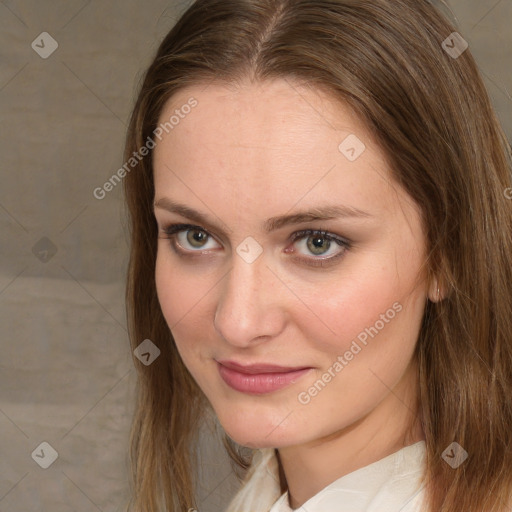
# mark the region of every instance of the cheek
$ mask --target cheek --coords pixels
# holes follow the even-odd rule
[[[177,275],[171,271],[167,260],[160,246],[157,253],[155,272],[155,279],[157,294],[160,307],[170,329],[179,320],[180,306],[177,297],[177,291],[180,281]]]
[[[199,354],[200,345],[205,336],[203,319],[206,319],[208,314],[205,310],[207,294],[212,291],[215,280],[210,281],[206,275],[186,271],[169,255],[167,247],[159,248],[157,255],[155,271],[155,279],[158,298],[163,315],[176,343],[179,352],[187,366],[193,354]]]
[[[188,314],[194,314],[194,310],[200,307],[200,301],[204,297],[208,290],[208,283],[202,278],[195,279],[193,273],[183,271],[182,266],[174,260],[169,253],[170,248],[159,246],[156,260],[155,279],[158,298],[162,311],[170,328],[185,320]],[[167,244],[166,239],[158,243],[161,244]]]
[[[196,293],[195,288],[187,277],[180,273],[167,255],[166,250],[159,247],[156,262],[155,275],[156,289],[161,310],[168,326],[172,333],[180,352],[180,348],[176,339],[176,335],[183,323],[186,323],[187,317],[187,312],[193,313],[191,306],[194,302],[194,297]]]
[[[304,420],[311,428],[315,428],[316,411],[329,418],[324,426],[326,431],[343,421],[349,423],[372,409],[401,379],[411,360],[420,330],[425,301],[424,292],[420,286],[411,291],[411,279],[397,279],[394,265],[387,271],[382,267],[341,287],[333,286],[323,289],[324,294],[315,296],[318,312],[322,319],[309,324],[302,318],[300,328],[308,345],[303,354],[310,354],[317,367],[315,375],[300,386],[297,397],[299,404],[311,404],[313,408],[301,410],[304,414]],[[327,324],[336,334],[330,332],[322,323]],[[325,299],[328,295],[335,298]]]
[[[303,333],[308,333],[306,339],[310,341],[312,348],[326,353],[331,359],[352,349],[358,351],[353,345],[354,340],[363,348],[369,347],[370,340],[377,339],[384,341],[394,339],[396,343],[405,343],[408,338],[413,345],[417,336],[423,314],[425,299],[425,290],[420,286],[415,286],[418,268],[416,261],[410,260],[410,264],[402,267],[399,274],[397,270],[396,259],[394,255],[386,261],[379,257],[379,265],[369,261],[359,262],[361,266],[358,271],[350,272],[346,276],[327,281],[320,287],[300,287],[295,293],[309,307],[306,315],[303,307],[298,315],[298,308],[294,317],[295,321]]]

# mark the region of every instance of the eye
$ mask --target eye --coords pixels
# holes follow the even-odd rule
[[[295,258],[300,262],[311,266],[324,267],[334,263],[339,258],[343,256],[347,250],[351,248],[351,242],[346,239],[332,233],[322,230],[310,230],[298,231],[291,236],[292,244],[300,248],[302,254],[308,253],[313,256]],[[217,247],[208,245],[209,241],[216,243],[213,237],[203,227],[187,224],[173,224],[161,229],[165,234],[165,238],[169,239],[174,250],[179,254],[186,257],[200,256],[201,251],[208,251]],[[298,252],[287,248],[285,253],[293,253]]]
[[[323,230],[305,230],[293,234],[293,240],[294,244],[303,250],[302,253],[308,253],[313,255],[313,257],[299,258],[300,260],[309,265],[316,266],[326,266],[345,254],[346,251],[351,247],[351,243],[346,239]],[[289,252],[296,252],[294,251],[286,251]],[[318,256],[322,256],[320,259]]]
[[[173,245],[175,250],[182,253],[187,251],[190,252],[198,252],[202,250],[209,250],[216,247],[208,246],[207,242],[211,239],[212,242],[213,240],[212,236],[207,233],[202,227],[185,224],[174,224],[162,229],[166,235],[166,238],[170,239]],[[178,249],[179,246],[182,249]]]

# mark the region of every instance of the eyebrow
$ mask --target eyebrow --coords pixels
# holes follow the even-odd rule
[[[340,218],[369,218],[374,216],[366,212],[351,206],[343,205],[326,205],[312,208],[306,211],[301,211],[291,214],[273,217],[266,220],[262,226],[264,231],[268,233],[279,229],[285,226],[315,221],[330,220]],[[154,207],[178,214],[200,224],[213,226],[215,224],[209,220],[208,216],[201,213],[185,205],[176,202],[166,197],[162,197],[154,202]]]

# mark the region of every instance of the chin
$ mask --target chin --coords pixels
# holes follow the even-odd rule
[[[281,436],[277,439],[272,435],[266,435],[260,431],[256,431],[253,426],[248,428],[224,428],[228,436],[239,445],[254,449],[273,448],[281,448],[289,444],[296,444],[294,443],[290,443],[290,438],[287,436],[287,443],[283,439],[279,439]]]
[[[239,445],[245,446],[251,448],[277,448],[298,443],[290,429],[283,429],[283,424],[279,425],[279,421],[276,421],[275,414],[270,414],[258,413],[253,409],[252,414],[239,409],[235,414],[232,410],[228,410],[216,412],[219,422],[228,436]]]

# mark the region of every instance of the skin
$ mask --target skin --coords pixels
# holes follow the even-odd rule
[[[211,236],[197,243],[183,231],[175,240],[194,259],[177,255],[164,229],[171,223],[199,224],[160,206],[154,208],[159,230],[156,281],[160,304],[184,363],[209,400],[228,435],[243,446],[278,448],[289,491],[291,507],[296,508],[337,479],[424,438],[416,410],[418,369],[413,357],[427,296],[436,301],[436,283],[428,288],[423,265],[426,249],[419,208],[392,179],[387,159],[360,120],[344,105],[319,90],[283,80],[262,83],[244,82],[237,87],[215,84],[187,87],[171,98],[159,118],[164,122],[193,95],[199,104],[159,142],[154,150],[155,203],[165,197],[200,211],[210,219],[210,225],[198,224]],[[262,395],[251,395],[234,390],[219,377],[217,359],[232,360],[241,364],[266,363],[292,367],[307,366],[313,370],[283,389]],[[348,350],[354,338],[377,321],[396,301],[403,307],[308,404],[299,403],[298,394],[308,390]],[[365,211],[369,216],[340,218],[289,225],[267,234],[261,224],[269,218],[327,204],[350,206]],[[294,242],[289,236],[302,229],[324,230],[352,241],[347,250],[333,242],[312,253],[306,242],[316,238],[310,234]],[[355,161],[349,161],[337,147],[351,133],[365,143],[366,149]],[[264,250],[256,260],[249,264],[235,250],[250,235]],[[341,257],[322,268],[305,263],[342,253]],[[405,439],[405,431],[412,424],[412,437]]]

